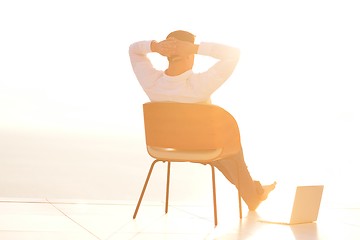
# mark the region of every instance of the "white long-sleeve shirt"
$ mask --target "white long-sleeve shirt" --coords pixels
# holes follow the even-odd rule
[[[143,89],[151,101],[165,101],[189,103],[211,103],[211,94],[223,84],[231,75],[239,59],[240,51],[236,48],[230,47],[225,45],[214,43],[199,43],[198,55],[209,56],[219,60],[205,72],[194,73],[191,69],[177,76],[167,76],[164,71],[155,69],[147,56],[151,51],[150,45],[152,41],[141,41],[132,44],[129,48],[129,54],[133,70],[137,78]]]

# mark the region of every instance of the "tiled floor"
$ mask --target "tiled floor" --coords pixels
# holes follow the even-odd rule
[[[144,202],[141,206],[137,217],[134,221],[132,217],[135,207],[135,203],[120,202],[116,203],[76,203],[42,200],[28,200],[2,199],[0,203],[0,239],[5,240],[68,240],[126,240],[130,239],[137,240],[165,239],[178,240],[221,239],[227,240],[240,239],[268,239],[285,240],[289,239],[302,240],[328,239],[335,240],[343,239],[347,240],[360,239],[360,209],[334,208],[322,206],[317,223],[295,225],[291,226],[263,223],[258,219],[261,214],[261,209],[256,212],[248,212],[245,206],[243,220],[238,219],[238,211],[232,212],[220,205],[218,211],[219,225],[214,229],[212,206],[170,205],[168,214],[164,215],[164,207],[162,203],[154,203]]]

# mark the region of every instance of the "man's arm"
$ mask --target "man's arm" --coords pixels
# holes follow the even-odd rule
[[[216,43],[202,42],[199,46],[197,54],[199,55],[211,57],[218,60],[208,70],[196,74],[191,77],[190,82],[192,87],[199,95],[203,95],[205,100],[207,98],[217,89],[230,77],[238,62],[240,55],[239,49],[229,46],[221,44]]]
[[[142,41],[131,44],[129,48],[129,55],[133,70],[137,78],[143,87],[153,84],[154,81],[161,76],[162,72],[163,71],[156,70],[153,66],[150,60],[147,56],[148,53],[152,52],[151,47],[151,41]]]

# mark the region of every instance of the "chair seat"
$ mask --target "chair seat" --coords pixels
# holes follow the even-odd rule
[[[221,155],[223,149],[222,148],[203,150],[189,151],[191,150],[182,150],[170,148],[163,148],[147,146],[147,150],[150,155],[156,159],[161,160],[168,160],[170,159],[174,161],[174,160],[181,161],[189,161],[203,163],[205,163],[212,162],[208,160],[210,159],[215,159],[219,156]]]

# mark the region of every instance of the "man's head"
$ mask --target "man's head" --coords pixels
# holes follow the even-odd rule
[[[175,38],[182,41],[185,41],[193,43],[195,42],[195,35],[189,32],[181,30],[176,30],[178,31],[174,31],[169,34],[168,35],[166,39],[171,38]]]
[[[182,30],[177,30],[167,34],[169,35],[165,38],[167,39],[172,38],[178,39],[176,40],[184,41],[192,43],[196,42],[195,41],[195,35],[189,32]],[[170,63],[174,61],[184,60],[186,59],[188,63],[190,61],[192,66],[194,60],[194,56],[189,56],[186,58],[180,58],[177,56],[172,56],[168,57],[169,64]]]

